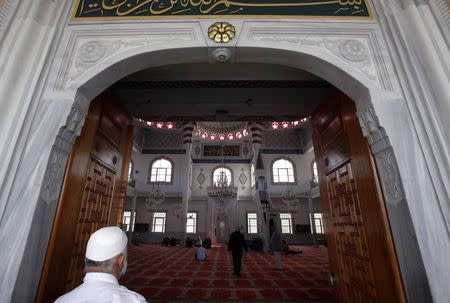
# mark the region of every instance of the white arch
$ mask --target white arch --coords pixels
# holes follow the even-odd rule
[[[33,141],[29,150],[41,151],[39,159],[24,157],[19,177],[32,175],[36,184],[43,184],[40,190],[34,189],[32,197],[26,200],[18,190],[11,195],[7,202],[16,205],[16,209],[27,209],[27,213],[19,216],[27,218],[28,224],[18,228],[7,223],[15,221],[16,213],[8,217],[4,234],[16,232],[24,238],[35,231],[27,229],[32,223],[34,209],[39,207],[42,212],[42,205],[50,205],[54,213],[68,158],[67,155],[59,155],[57,149],[52,149],[48,142],[57,142],[57,144],[64,144],[64,148],[70,148],[70,144],[79,133],[84,122],[83,114],[87,113],[90,101],[113,83],[130,74],[148,68],[170,64],[211,62],[210,49],[202,43],[187,41],[173,42],[162,44],[152,43],[112,54],[85,69],[59,89],[50,88],[62,76],[69,77],[75,66],[58,66],[52,69],[53,75],[44,94],[44,111],[39,113],[42,117],[36,117],[47,122],[35,131],[41,131],[40,140]],[[298,45],[286,42],[274,43],[253,41],[230,48],[235,62],[245,62],[278,64],[306,70],[328,81],[340,89],[355,101],[360,115],[364,118],[362,127],[366,136],[380,132],[380,127],[375,109],[366,113],[366,108],[372,108],[371,96],[380,100],[388,93],[377,87],[377,83],[367,78],[357,68],[333,55],[320,51],[313,47]],[[26,253],[23,243],[17,250],[23,255],[46,254],[38,247]],[[32,167],[48,167],[46,172],[33,173]],[[49,230],[37,235],[44,241],[48,241]],[[20,263],[16,260],[13,267],[18,270]],[[35,276],[27,279],[38,279],[38,272]],[[53,119],[44,120],[50,114]],[[35,261],[36,266],[44,259]],[[72,64],[63,60],[63,64]]]
[[[377,86],[377,82],[368,78],[359,70],[350,64],[332,55],[319,51],[315,48],[306,46],[292,45],[288,43],[278,43],[276,49],[274,46],[268,47],[267,43],[258,42],[233,48],[235,63],[266,63],[283,65],[304,70],[326,80],[341,90],[354,100],[356,104],[369,102],[370,95],[391,94]],[[192,44],[180,43],[169,48],[157,47],[153,45],[143,46],[114,55],[99,62],[82,73],[70,83],[63,95],[70,99],[74,98],[76,104],[88,104],[96,96],[117,81],[131,74],[145,69],[172,64],[193,63],[206,63],[211,61],[208,52],[208,47],[202,46],[192,46]]]

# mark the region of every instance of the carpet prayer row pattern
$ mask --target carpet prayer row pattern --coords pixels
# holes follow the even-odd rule
[[[202,262],[194,260],[195,248],[177,247],[163,247],[159,245],[143,244],[131,247],[128,252],[128,271],[122,282],[125,286],[141,294],[150,302],[321,302],[333,302],[332,292],[328,281],[329,271],[329,265],[326,247],[315,248],[308,246],[294,248],[303,250],[303,254],[282,256],[282,271],[275,271],[273,255],[251,251],[243,254],[242,263],[241,277],[232,276],[232,257],[223,246],[214,247],[209,251],[207,260]]]

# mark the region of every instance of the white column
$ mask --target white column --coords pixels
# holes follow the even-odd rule
[[[314,218],[313,201],[313,200],[310,194],[308,197],[309,212],[311,217],[310,216],[311,223],[311,227],[313,232],[312,236],[313,244],[316,248],[318,246],[317,235]]]
[[[215,231],[216,224],[215,201],[213,198],[209,197],[208,199],[207,222],[207,233],[211,239],[211,240],[213,244],[217,244],[217,238],[214,231]]]
[[[183,231],[183,245],[187,237],[186,227],[187,217],[187,213],[189,209],[189,202],[191,198],[191,189],[190,185],[192,181],[192,176],[190,174],[192,167],[192,134],[194,127],[193,123],[189,122],[183,123],[183,142],[185,150],[186,150],[184,163],[187,164],[183,175],[181,181],[183,185],[182,199],[182,211],[180,219],[181,223],[181,227]],[[186,182],[183,184],[183,180]]]
[[[135,188],[134,193],[134,195],[132,201],[131,212],[130,219],[130,228],[128,232],[128,235],[129,243],[133,243],[133,228],[131,225],[135,223],[135,215],[137,196],[137,191]]]
[[[46,250],[58,198],[51,195],[42,195],[41,189],[42,181],[50,166],[49,158],[60,126],[64,124],[71,107],[64,100],[60,101],[53,112],[49,112],[47,104],[43,105],[42,88],[47,78],[43,74],[44,66],[53,60],[55,50],[51,47],[64,27],[66,14],[72,4],[71,1],[58,1],[37,0],[33,1],[18,1],[17,9],[9,11],[13,16],[8,24],[1,40],[0,55],[0,152],[2,160],[0,164],[0,243],[0,271],[3,275],[0,279],[0,302],[30,302],[34,301]],[[60,149],[51,155],[66,157],[67,150]],[[63,173],[65,166],[52,170],[53,177]],[[47,188],[59,187],[60,183],[49,183]],[[47,118],[35,120],[35,116],[45,116]]]
[[[388,136],[393,148],[391,154],[395,154],[404,188],[400,188],[395,194],[387,195],[385,189],[389,183],[384,184],[386,203],[405,288],[409,302],[446,302],[450,294],[450,289],[442,286],[443,281],[448,281],[450,277],[450,265],[448,258],[450,247],[449,227],[450,223],[450,188],[450,157],[449,153],[450,139],[448,132],[450,125],[450,73],[449,60],[450,52],[431,12],[425,1],[396,0],[373,1],[380,29],[386,40],[386,46],[401,87],[402,103],[408,114],[393,109],[393,105],[383,106],[383,99],[373,95],[373,102],[380,124]],[[376,165],[381,166],[387,157],[379,158]],[[392,111],[396,116],[395,123],[391,117]],[[406,118],[401,123],[403,114]],[[409,138],[407,142],[401,138]]]

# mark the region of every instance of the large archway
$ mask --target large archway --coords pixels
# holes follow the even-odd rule
[[[280,43],[279,48],[267,48],[267,42],[254,42],[236,48],[221,50],[235,62],[269,63],[289,66],[305,70],[325,79],[343,91],[355,101],[360,119],[362,129],[369,142],[375,144],[384,143],[383,149],[373,151],[378,166],[388,206],[391,198],[397,201],[400,197],[391,195],[393,187],[402,187],[395,161],[382,162],[386,157],[395,158],[384,130],[380,125],[372,102],[371,95],[378,99],[380,95],[386,96],[382,89],[378,87],[358,69],[335,56],[324,53],[315,53],[314,47],[305,46],[300,48],[287,43]],[[71,107],[69,118],[58,134],[56,141],[63,139],[67,149],[79,133],[84,121],[84,117],[92,99],[116,81],[132,73],[146,68],[170,64],[189,62],[211,62],[215,63],[214,50],[207,47],[196,47],[181,44],[177,47],[168,48],[149,46],[140,46],[126,52],[119,53],[96,62],[92,66],[88,66],[81,72],[77,70],[76,63],[66,63],[66,73],[62,76],[66,80],[55,79],[55,82],[61,84],[60,89],[48,94],[49,99],[54,99],[63,97],[65,105],[60,108],[62,116],[69,113]],[[45,178],[47,184],[52,184],[52,190],[59,189],[67,162],[67,156],[60,157],[57,150],[53,150],[50,157],[54,159],[59,173],[49,170]],[[393,228],[394,238],[402,231],[394,229],[402,224],[405,220],[402,213],[400,217],[390,217]],[[95,47],[87,42],[80,45],[78,54],[83,53],[83,47],[93,46],[95,54]],[[402,268],[407,264],[410,260],[399,260]],[[56,199],[58,195],[53,192],[50,199]],[[43,188],[44,195],[49,189]],[[397,182],[392,185],[392,177]],[[42,237],[48,239],[48,233]],[[58,122],[63,125],[63,118]],[[383,173],[384,169],[390,172]]]

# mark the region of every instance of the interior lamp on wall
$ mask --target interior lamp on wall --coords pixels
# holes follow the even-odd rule
[[[182,218],[184,217],[182,213],[183,208],[182,201],[178,201],[180,202],[177,202],[174,208],[174,212],[177,218]]]
[[[165,200],[165,195],[160,191],[159,187],[159,183],[157,183],[157,187],[156,190],[152,191],[146,199],[146,203],[145,205],[148,212],[153,212],[155,211],[155,207],[161,203]]]
[[[289,212],[291,213],[295,213],[296,211],[298,199],[296,195],[295,191],[293,191],[291,186],[289,186],[287,191],[286,192],[282,194],[281,198],[284,203],[287,204]]]

